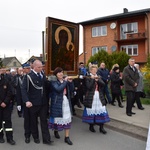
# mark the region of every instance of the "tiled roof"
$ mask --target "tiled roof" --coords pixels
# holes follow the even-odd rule
[[[31,56],[27,61],[27,62],[24,63],[29,63],[30,61],[34,59],[34,60],[37,59],[41,61],[42,61],[42,57],[35,56]]]
[[[2,60],[4,66],[7,66],[9,62],[10,63],[12,60],[13,59],[18,59],[15,57],[7,57]]]
[[[18,60],[18,63],[21,65],[20,61],[15,57],[6,57],[2,59],[3,65],[3,66],[7,66],[14,58],[17,62]]]
[[[150,13],[150,8],[146,9],[139,10],[128,12],[127,8],[126,10],[125,8],[123,13],[107,16],[101,17],[85,21],[81,22],[79,22],[79,24],[84,25],[88,25],[97,23],[102,22],[108,21],[115,20],[117,19],[118,21],[118,19],[130,17],[137,16],[148,13],[149,11]]]

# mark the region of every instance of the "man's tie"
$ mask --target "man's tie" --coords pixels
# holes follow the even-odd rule
[[[37,73],[38,76],[40,80],[42,79],[41,75],[39,74],[41,73]]]
[[[136,68],[132,67],[132,70],[135,71],[135,69]]]

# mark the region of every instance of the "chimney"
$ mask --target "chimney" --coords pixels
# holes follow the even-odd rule
[[[128,9],[126,8],[124,8],[123,11],[123,13],[128,13]]]

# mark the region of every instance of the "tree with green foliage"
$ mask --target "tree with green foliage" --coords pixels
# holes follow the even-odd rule
[[[150,72],[150,55],[149,53],[147,60],[147,65],[146,63],[147,69],[149,69]]]
[[[104,50],[102,50],[100,51],[94,55],[90,57],[90,60],[89,58],[88,63],[91,62],[96,62],[97,60],[98,64],[98,67],[102,61],[103,62],[104,62],[109,70],[111,70],[112,66],[115,64],[119,64],[121,72],[122,70],[123,72],[123,68],[128,65],[128,61],[130,57],[130,56],[125,53],[126,52],[120,51],[122,52],[118,51],[114,52],[110,54],[109,54]]]
[[[150,54],[147,59],[147,63],[146,64],[141,70],[144,74],[144,76],[146,80],[150,81]],[[149,82],[149,83],[150,83],[150,82]]]
[[[142,68],[141,69],[141,70],[144,75],[144,88],[147,95],[150,96],[150,55],[148,55],[147,61],[146,65]]]
[[[112,63],[111,61],[112,65],[117,63],[118,64],[119,64],[120,71],[123,71],[124,67],[128,65],[128,61],[130,58],[131,57],[124,52],[122,51],[119,52],[118,51],[114,52],[111,54],[112,59]]]

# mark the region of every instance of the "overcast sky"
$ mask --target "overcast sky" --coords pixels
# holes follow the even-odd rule
[[[88,20],[100,17],[123,13],[123,8],[127,8],[129,12],[130,11],[138,10],[143,9],[150,8],[150,0],[74,0],[76,1],[69,0],[0,0],[0,57],[4,58],[4,54],[7,58],[8,57],[16,55],[19,60],[24,61],[33,55],[38,56],[42,53],[42,33],[45,29],[45,20],[47,16],[52,17],[60,19],[77,23],[79,22]]]

